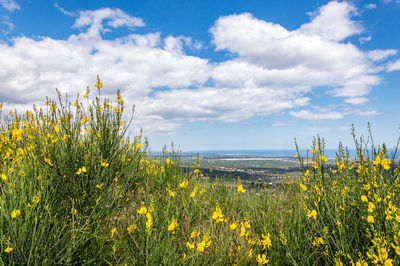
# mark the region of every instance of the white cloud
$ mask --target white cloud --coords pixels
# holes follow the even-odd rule
[[[23,108],[42,101],[44,96],[54,95],[55,86],[73,96],[84,91],[86,85],[93,84],[96,74],[100,75],[104,85],[102,92],[105,96],[112,97],[116,89],[120,89],[127,104],[136,104],[135,125],[143,127],[148,132],[170,132],[187,121],[209,120],[236,122],[256,116],[263,116],[288,111],[294,117],[314,120],[329,119],[340,119],[349,114],[357,114],[354,110],[340,112],[321,108],[313,112],[305,110],[290,112],[294,108],[303,108],[311,104],[311,96],[316,88],[335,97],[343,97],[344,105],[359,105],[368,102],[367,93],[381,81],[377,74],[380,70],[375,61],[383,60],[390,56],[391,50],[376,50],[374,55],[362,51],[352,44],[344,41],[348,37],[360,33],[363,29],[350,18],[357,12],[353,6],[345,2],[334,1],[324,6],[312,15],[311,22],[290,31],[279,25],[258,19],[247,13],[220,17],[210,30],[217,50],[231,52],[231,59],[217,63],[211,63],[206,59],[188,55],[187,49],[202,49],[202,44],[186,36],[172,36],[162,37],[161,33],[136,34],[132,32],[120,38],[108,40],[103,37],[105,33],[119,27],[125,27],[131,30],[145,25],[142,19],[131,16],[120,9],[104,8],[92,11],[80,11],[73,27],[80,30],[80,34],[72,34],[65,40],[58,40],[47,37],[36,38],[16,37],[11,44],[0,43],[0,78],[0,97],[5,103]],[[216,85],[207,88],[208,81]]]
[[[334,111],[326,112],[311,112],[307,110],[303,110],[299,111],[290,111],[290,115],[294,117],[295,118],[307,120],[336,120],[341,119],[345,116],[342,113]]]
[[[352,98],[346,98],[344,101],[347,103],[354,105],[359,105],[364,104],[370,101],[368,100],[370,99],[363,97],[354,97]]]
[[[132,29],[136,27],[142,27],[145,25],[142,19],[131,16],[120,9],[116,8],[117,9],[107,8],[104,8],[93,11],[89,10],[79,12],[79,17],[77,18],[73,27],[82,29],[83,28],[88,27],[86,35],[90,37],[99,37],[100,33],[108,31],[107,26],[112,28],[116,28],[125,26]]]
[[[365,8],[369,10],[376,9],[377,8],[376,4],[372,3],[368,3],[370,4],[366,4],[365,7]]]
[[[272,124],[271,126],[275,127],[279,127],[286,126],[286,123],[278,121],[273,123]]]
[[[385,50],[379,49],[374,49],[376,50],[369,51],[367,54],[368,58],[374,61],[381,61],[386,59],[389,57],[397,54],[397,50],[395,49],[389,49]]]
[[[67,11],[63,8],[56,2],[54,4],[55,8],[62,12],[64,15],[73,17],[77,15],[73,12],[71,12]]]
[[[387,71],[389,72],[393,71],[397,71],[400,70],[400,60],[396,60],[398,61],[388,63],[387,66]]]
[[[303,34],[317,35],[325,39],[333,41],[341,41],[352,35],[361,33],[363,29],[360,24],[353,20],[351,20],[351,16],[357,13],[355,7],[347,2],[343,2],[331,1],[327,5],[323,6],[316,12],[311,13],[313,20],[309,23],[302,25],[298,31]]]
[[[0,5],[5,9],[11,11],[19,10],[21,9],[17,2],[16,2],[12,0],[0,0]]]
[[[361,37],[359,38],[359,42],[362,44],[367,42],[371,40],[371,36],[366,36],[368,37]]]
[[[261,87],[273,86],[282,93],[291,93],[295,91],[301,94],[309,91],[316,86],[328,87],[329,93],[337,97],[351,98],[365,96],[370,92],[372,86],[379,84],[380,78],[374,74],[380,71],[368,56],[351,43],[342,41],[348,37],[362,32],[362,26],[350,19],[356,12],[355,8],[347,2],[339,2],[333,1],[322,7],[317,12],[313,13],[311,22],[303,25],[298,29],[290,31],[279,25],[257,19],[249,13],[220,17],[211,30],[216,50],[226,50],[235,55],[234,59],[222,63],[215,67],[213,74],[213,78],[219,86],[242,86],[253,85]],[[354,102],[348,99],[349,103]]]

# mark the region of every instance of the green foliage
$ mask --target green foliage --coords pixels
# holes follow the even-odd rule
[[[303,173],[300,179],[290,178],[272,188],[246,189],[239,180],[235,183],[227,183],[220,180],[212,182],[201,172],[199,160],[185,168],[178,153],[169,152],[165,149],[157,159],[146,152],[146,143],[140,134],[131,141],[126,135],[129,123],[123,124],[124,103],[120,95],[112,102],[100,98],[101,81],[95,84],[99,91],[94,101],[87,100],[85,104],[76,99],[75,103],[47,100],[45,110],[34,110],[23,115],[4,114],[0,135],[0,253],[0,263],[13,265],[28,264],[149,264],[222,265],[233,264],[248,265],[259,264],[310,265],[368,263],[391,265],[400,263],[400,188],[398,167],[393,154],[389,155],[384,145],[367,149],[364,139],[355,139],[358,156],[354,159],[349,158],[348,152],[340,145],[337,154],[336,165],[328,164],[324,154],[324,141],[318,137],[313,141],[311,164],[299,158]]]

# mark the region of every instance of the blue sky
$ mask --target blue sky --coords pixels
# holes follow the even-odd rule
[[[400,1],[300,1],[238,1],[88,1],[0,0],[0,100],[6,109],[28,110],[34,105],[42,106],[46,96],[55,98],[55,87],[73,97],[83,93],[87,85],[93,85],[98,73],[104,84],[103,95],[112,98],[119,88],[127,105],[136,105],[133,133],[142,127],[153,151],[172,143],[184,150],[292,149],[296,137],[302,149],[309,147],[313,136],[319,134],[325,138],[328,148],[336,148],[340,141],[353,148],[350,128],[353,123],[358,134],[366,136],[367,121],[371,123],[375,142],[384,142],[390,147],[394,146],[399,135],[400,75],[400,24],[398,19]]]

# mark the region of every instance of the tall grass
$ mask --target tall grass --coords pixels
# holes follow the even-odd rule
[[[57,102],[47,99],[45,111],[34,108],[32,112],[3,114],[0,136],[0,230],[0,263],[13,265],[26,264],[164,264],[249,265],[256,264],[293,265],[350,264],[365,265],[372,263],[390,265],[399,263],[400,247],[400,190],[398,166],[393,155],[389,155],[384,145],[367,150],[364,139],[355,139],[358,157],[350,158],[344,147],[339,147],[335,168],[327,164],[324,154],[324,141],[318,137],[312,144],[311,168],[299,157],[303,175],[300,180],[289,178],[276,187],[245,191],[239,179],[237,184],[231,185],[219,180],[212,182],[202,175],[199,160],[189,166],[190,171],[184,171],[178,153],[164,151],[158,158],[154,157],[145,150],[147,145],[140,135],[130,139],[126,134],[130,121],[123,120],[124,102],[119,93],[114,101],[102,99],[100,94],[101,84],[99,79],[95,85],[98,91],[93,100],[89,100],[89,91],[85,92],[84,99],[63,102],[60,94]]]

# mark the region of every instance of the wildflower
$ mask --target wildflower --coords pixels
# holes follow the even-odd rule
[[[100,190],[101,190],[103,186],[103,182],[102,184],[98,184],[96,187]]]
[[[337,226],[340,227],[342,226],[342,223],[339,221],[337,221]]]
[[[112,239],[117,229],[116,228],[115,226],[111,231],[111,237]]]
[[[194,229],[191,234],[190,238],[194,238],[200,235],[200,231],[199,233],[196,229]]]
[[[171,197],[175,197],[175,192],[174,192],[169,188],[167,186],[166,191],[167,191],[169,196]]]
[[[8,246],[4,251],[5,253],[9,253],[14,249]]]
[[[177,228],[178,224],[176,219],[175,218],[173,219],[172,220],[169,226],[168,227],[168,231],[171,231],[173,235],[174,233],[175,235],[175,229]]]
[[[324,245],[325,243],[322,237],[314,237],[314,239],[312,243],[313,246],[317,246],[317,248],[320,244]]]
[[[363,195],[361,197],[362,202],[368,202],[368,200],[367,196]]]
[[[374,223],[374,217],[371,215],[370,214],[367,218],[367,222],[370,223]]]
[[[50,159],[48,158],[44,158],[44,160],[48,165],[53,166],[53,165]]]
[[[230,229],[233,231],[237,228],[237,224],[235,222],[230,225]]]
[[[109,164],[105,159],[101,164],[101,166],[105,167],[106,169],[109,165]]]
[[[195,245],[193,242],[193,244],[189,242],[187,242],[186,245],[189,249],[194,249]]]
[[[375,203],[369,202],[368,207],[368,212],[371,213],[376,209],[375,205],[373,204]]]
[[[306,191],[307,191],[307,186],[303,185],[305,184],[300,183],[299,185],[301,189],[301,190]]]
[[[74,215],[77,213],[77,210],[73,208],[71,208],[71,214]]]
[[[262,234],[262,238],[261,243],[263,245],[263,249],[267,248],[265,247],[267,246],[268,248],[271,247],[272,243],[271,245],[270,234],[269,232],[267,235]]]
[[[247,191],[245,190],[244,189],[241,182],[240,183],[240,179],[238,179],[238,183],[237,190],[238,194],[243,193],[244,193]]]
[[[252,258],[253,250],[254,249],[250,249],[248,253],[249,258]]]
[[[222,222],[223,220],[223,215],[221,210],[219,206],[217,204],[216,209],[213,214],[212,217],[212,219],[216,220],[216,223]]]
[[[3,173],[1,177],[3,181],[7,181],[8,177],[7,179],[7,176]]]
[[[297,158],[299,155],[297,152],[294,156],[294,158]]]
[[[147,213],[147,208],[145,207],[143,207],[137,210],[138,214],[139,214],[143,215]]]
[[[136,224],[133,224],[127,227],[127,229],[128,233],[131,234],[134,230],[138,229],[137,228]]]
[[[181,183],[178,185],[182,188],[186,188],[188,185],[188,180],[186,179]]]
[[[315,210],[311,210],[313,211],[308,210],[307,217],[312,218],[315,220],[316,218],[317,220],[317,211]]]
[[[199,188],[199,186],[196,186],[190,195],[190,197],[195,198],[196,196],[196,194]]]
[[[40,199],[39,198],[38,196],[33,196],[32,203],[34,204],[38,204]]]
[[[166,160],[166,164],[168,168],[169,168],[171,161],[169,157],[167,157]]]
[[[270,261],[266,259],[266,255],[264,254],[261,255],[260,253],[257,257],[257,261],[259,265],[263,265],[268,263]]]
[[[16,218],[20,215],[20,210],[13,210],[11,216],[11,218],[15,219]]]
[[[97,82],[94,84],[95,88],[96,86],[99,91],[101,87],[102,88],[103,85],[99,78],[98,78]]]
[[[59,133],[60,131],[59,127],[55,125],[54,124],[54,128],[55,132]]]
[[[152,225],[152,217],[150,213],[147,213],[146,215],[147,219],[146,224],[146,229],[150,229],[150,228]]]

